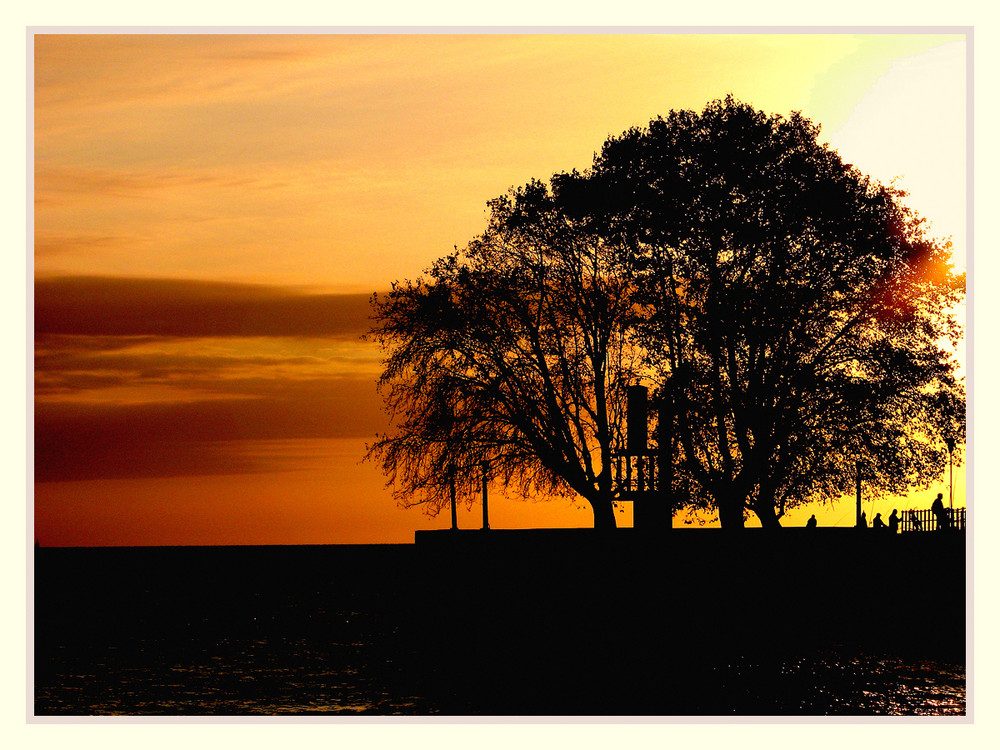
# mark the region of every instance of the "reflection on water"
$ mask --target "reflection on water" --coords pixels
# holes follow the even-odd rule
[[[45,664],[36,695],[37,715],[240,715],[329,714],[427,715],[450,711],[430,696],[414,694],[402,668],[372,643],[327,643],[321,649],[304,641],[276,644],[261,640],[238,643],[225,640],[182,659],[152,658],[147,650],[109,647],[90,661],[58,652]],[[688,713],[706,715],[861,715],[884,716],[925,715],[965,715],[966,700],[965,669],[959,665],[886,656],[852,655],[835,650],[773,662],[745,659],[708,667],[708,674],[691,678],[692,692],[683,708]],[[474,697],[463,696],[469,713],[490,713],[489,706],[475,707]],[[667,679],[684,681],[686,675],[676,674]],[[662,715],[674,713],[665,704]]]
[[[144,715],[353,714],[434,714],[434,707],[418,697],[407,695],[394,686],[397,670],[392,661],[367,652],[363,644],[328,643],[320,650],[301,641],[273,644],[266,640],[236,643],[224,638],[210,649],[203,648],[195,653],[153,656],[145,648],[155,649],[158,644],[142,644],[141,648],[122,649],[112,646],[92,654],[91,661],[61,650],[45,663],[36,682],[36,713],[40,715],[66,714],[83,715]]]
[[[902,603],[854,618],[812,618],[801,599],[771,618],[786,628],[781,639],[708,630],[730,602],[686,593],[674,623],[665,623],[656,597],[635,601],[633,592],[594,598],[587,575],[573,588],[561,578],[548,583],[529,562],[519,574],[506,563],[479,592],[460,585],[413,583],[413,550],[291,549],[260,549],[53,551],[38,557],[35,597],[35,714],[39,716],[124,715],[231,715],[330,714],[423,715],[862,716],[964,715],[966,710],[964,644],[958,627],[931,649],[923,634],[940,631],[941,623],[928,623],[939,603],[886,620]],[[917,638],[900,639],[909,622]],[[868,641],[857,635],[891,633]]]
[[[966,686],[964,666],[940,662],[885,655],[853,654],[842,648],[804,657],[798,657],[771,663],[749,660],[735,662],[713,668],[713,677],[718,680],[719,695],[727,696],[724,713],[804,715],[862,715],[885,716],[924,715],[964,715],[966,711]]]

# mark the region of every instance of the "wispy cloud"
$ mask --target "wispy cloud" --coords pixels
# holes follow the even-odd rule
[[[306,290],[259,285],[173,279],[151,279],[96,277],[58,277],[35,280],[35,334],[68,334],[98,336],[137,336],[148,335],[173,337],[264,336],[358,338],[369,326],[369,294],[314,294]]]
[[[63,277],[37,280],[35,291],[36,348],[35,365],[35,464],[37,481],[243,473],[278,469],[265,453],[248,451],[248,442],[371,436],[386,426],[375,390],[378,351],[357,339],[368,327],[368,296],[357,294],[312,294],[308,289],[186,280]],[[286,466],[293,449],[284,450],[281,466]]]
[[[246,187],[260,182],[260,179],[246,174],[229,176],[195,170],[163,170],[117,169],[77,166],[71,167],[38,162],[35,171],[35,183],[36,195],[44,198],[62,194],[73,195],[98,194],[105,200],[109,198],[136,198],[172,190],[215,185],[227,187]]]
[[[34,249],[36,257],[43,256],[57,256],[61,254],[73,254],[104,250],[111,248],[135,248],[144,242],[143,238],[85,233],[69,234],[40,232],[35,235]]]
[[[58,113],[61,109],[102,108],[117,106],[188,104],[268,92],[276,93],[295,88],[297,79],[345,39],[336,37],[285,35],[87,35],[42,34],[35,36],[36,101],[43,110]]]
[[[41,482],[89,479],[243,473],[275,470],[264,455],[252,460],[247,456],[246,442],[351,437],[369,438],[385,427],[385,418],[378,406],[374,383],[370,378],[343,378],[305,381],[256,381],[257,397],[249,397],[249,383],[240,384],[245,398],[203,400],[186,402],[125,404],[113,403],[35,402],[35,480]]]
[[[216,398],[259,398],[265,384],[322,379],[334,384],[340,378],[377,377],[377,351],[365,344],[332,346],[331,341],[308,339],[173,339],[130,337],[115,338],[80,336],[44,337],[37,343],[35,357],[35,393],[37,398],[49,401],[108,402],[116,399],[130,402],[202,400]]]

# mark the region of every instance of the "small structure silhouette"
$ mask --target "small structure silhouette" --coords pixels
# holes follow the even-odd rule
[[[618,493],[618,503],[633,502],[633,527],[648,531],[672,528],[670,446],[672,442],[672,402],[670,396],[663,396],[659,405],[658,436],[659,447],[653,451],[649,446],[649,414],[648,387],[634,383],[626,388],[626,430],[624,447],[612,451],[612,462],[613,481]],[[623,505],[616,505],[620,513],[624,513]]]
[[[899,528],[900,520],[897,514],[897,510],[894,508],[889,518],[888,529],[890,534],[894,534],[898,533]]]
[[[867,522],[866,514],[863,510],[860,514],[858,521],[858,528],[867,528],[868,525]]]
[[[910,508],[909,513],[909,519],[915,531],[922,531],[922,523],[914,510]]]

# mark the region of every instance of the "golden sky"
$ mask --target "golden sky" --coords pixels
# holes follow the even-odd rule
[[[413,529],[447,526],[449,520],[397,509],[376,467],[359,463],[364,442],[386,426],[374,390],[380,353],[357,338],[367,328],[367,295],[420,270],[485,227],[485,201],[532,178],[589,165],[605,138],[673,109],[697,109],[729,93],[768,112],[800,111],[823,126],[822,137],[866,174],[911,191],[910,205],[932,220],[935,235],[954,238],[957,262],[964,266],[966,223],[966,44],[963,36],[934,34],[548,35],[38,35],[34,37],[34,138],[36,534],[43,544],[278,544],[412,541]],[[591,515],[567,501],[534,503],[490,496],[493,527],[589,525]],[[912,497],[865,506],[870,516],[897,507],[928,507],[934,493],[948,489],[943,482]],[[851,524],[853,502],[818,511],[821,522]],[[462,513],[461,526],[478,526],[479,507]],[[957,471],[955,505],[964,505],[964,472]],[[786,524],[802,524],[812,508],[785,518]]]

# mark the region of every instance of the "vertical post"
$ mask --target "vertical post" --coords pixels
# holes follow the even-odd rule
[[[482,530],[489,530],[488,513],[488,461],[481,461],[482,477],[482,507],[483,513]]]
[[[955,445],[955,441],[953,437],[949,436],[945,439],[949,454],[949,510],[953,510],[953,452]]]
[[[857,460],[856,465],[856,527],[861,528],[862,501],[861,490],[861,462]]]
[[[669,393],[663,396],[659,404],[658,437],[659,450],[658,455],[658,475],[657,479],[662,513],[663,528],[672,529],[673,501],[672,491],[674,428],[674,402],[673,395]]]
[[[629,454],[634,455],[643,453],[647,450],[648,428],[648,388],[637,384],[628,386],[626,390],[626,449]]]
[[[456,500],[456,472],[453,465],[450,469],[450,494],[451,516],[451,529],[458,531]]]
[[[628,491],[643,492],[645,477],[642,454],[646,451],[648,440],[648,390],[645,386],[634,384],[626,387],[626,458],[628,470],[627,479]],[[642,502],[637,495],[633,510],[633,526],[637,525],[636,516],[645,515],[644,509],[636,514],[636,506]],[[635,483],[633,486],[633,462],[635,466]]]

